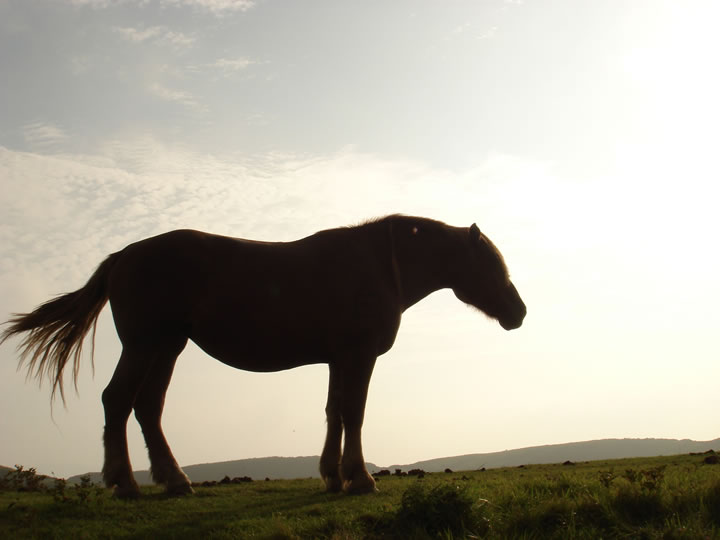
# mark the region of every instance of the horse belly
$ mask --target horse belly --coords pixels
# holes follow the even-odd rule
[[[327,346],[318,340],[301,340],[289,333],[268,332],[257,329],[242,331],[215,331],[206,329],[192,332],[190,337],[204,352],[227,365],[240,369],[257,372],[272,372],[290,369],[304,365],[328,363],[330,355]]]
[[[400,323],[400,312],[390,308],[385,310],[371,309],[345,309],[329,304],[325,306],[317,302],[327,310],[305,311],[286,305],[281,315],[269,317],[266,310],[237,310],[234,317],[210,317],[193,325],[189,337],[207,354],[228,365],[241,369],[260,372],[280,371],[304,365],[326,363],[351,351],[361,349],[377,356],[386,352],[392,345]]]

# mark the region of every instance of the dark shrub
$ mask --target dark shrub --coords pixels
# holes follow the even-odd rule
[[[401,506],[396,515],[393,524],[398,535],[404,532],[409,533],[420,530],[432,537],[448,532],[460,537],[470,531],[478,533],[478,529],[483,527],[483,521],[473,507],[473,498],[466,489],[446,484],[441,484],[428,489],[421,484],[416,484],[404,492],[402,499]]]
[[[638,489],[635,485],[621,487],[613,502],[613,507],[618,514],[624,519],[630,523],[635,524],[644,524],[662,520],[665,514],[665,508],[660,494],[657,490]]]

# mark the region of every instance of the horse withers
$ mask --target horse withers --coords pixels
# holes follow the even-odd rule
[[[133,409],[147,443],[153,480],[165,485],[169,494],[192,493],[191,482],[178,465],[162,432],[161,419],[165,396],[177,358],[190,338],[209,355],[235,368],[259,372],[272,372],[320,362],[329,365],[329,388],[326,408],[327,434],[320,460],[320,472],[328,491],[356,493],[374,492],[376,484],[364,465],[361,432],[368,388],[376,358],[392,348],[404,311],[435,290],[450,288],[461,301],[476,307],[508,330],[521,326],[527,309],[510,279],[501,253],[475,224],[463,229],[425,218],[394,215],[355,226],[322,231],[301,240],[284,243],[262,242],[220,236],[192,230],[177,230],[140,241],[106,257],[83,288],[50,300],[30,313],[13,316],[0,340],[26,333],[18,348],[31,376],[48,376],[64,401],[63,371],[70,360],[76,384],[83,341],[90,329],[94,329],[98,316],[108,299],[123,352],[102,398],[105,412],[103,481],[120,497],[138,497],[139,490],[132,473],[127,447],[126,424]]]

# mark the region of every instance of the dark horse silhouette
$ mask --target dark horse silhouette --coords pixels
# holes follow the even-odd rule
[[[52,299],[30,313],[15,315],[0,341],[28,331],[20,345],[20,365],[27,359],[29,376],[48,376],[53,382],[53,397],[58,388],[64,402],[63,369],[72,358],[73,381],[77,384],[82,342],[92,327],[93,333],[98,316],[108,299],[123,351],[111,380],[102,395],[105,412],[104,444],[105,448],[104,481],[120,497],[137,497],[140,491],[132,475],[127,446],[126,425],[133,408],[147,444],[153,479],[173,494],[192,493],[190,481],[177,464],[162,432],[161,417],[166,393],[177,358],[190,338],[210,356],[236,368],[259,372],[273,372],[316,363],[328,363],[327,434],[320,461],[320,471],[328,491],[372,492],[376,485],[364,466],[361,432],[369,382],[377,357],[392,348],[403,311],[434,291],[450,287],[461,301],[476,307],[508,330],[521,326],[527,309],[509,278],[502,255],[476,225],[463,229],[425,218],[393,215],[357,226],[322,231],[301,240],[284,243],[260,242],[214,235],[192,230],[178,230],[136,242],[106,258],[82,289]]]

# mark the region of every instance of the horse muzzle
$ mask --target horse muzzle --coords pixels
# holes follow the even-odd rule
[[[522,324],[523,321],[524,320],[520,319],[516,321],[499,321],[499,323],[503,329],[508,330],[513,330],[519,328]]]
[[[522,324],[527,312],[527,307],[523,304],[516,315],[511,317],[502,318],[498,318],[498,321],[502,328],[506,330],[513,330],[519,328]]]

